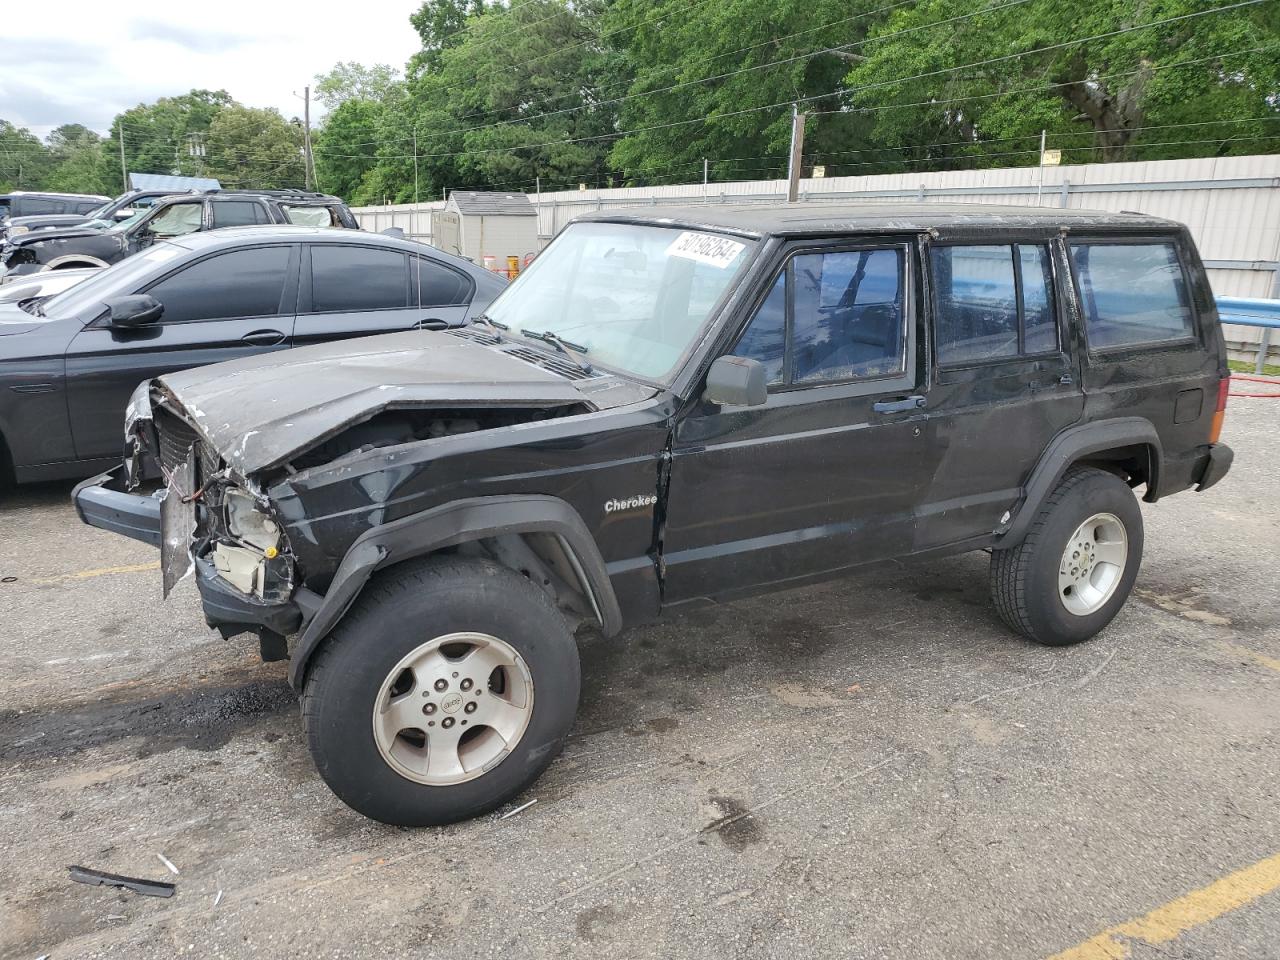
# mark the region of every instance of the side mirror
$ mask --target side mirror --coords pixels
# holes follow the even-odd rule
[[[723,405],[746,406],[764,405],[767,399],[766,372],[764,365],[754,359],[732,356],[722,356],[713,362],[707,376],[704,398],[711,402]]]
[[[113,215],[114,219],[118,221],[124,221],[135,215],[137,212],[133,207],[127,207],[116,211]]]
[[[154,323],[159,320],[163,312],[163,304],[151,296],[146,294],[117,297],[104,302],[109,311],[110,326],[117,328],[135,328]]]

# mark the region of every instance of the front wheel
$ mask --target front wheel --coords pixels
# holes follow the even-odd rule
[[[1113,619],[1130,595],[1140,565],[1143,547],[1143,519],[1135,497],[1125,482],[1109,472],[1089,467],[1073,467],[1039,509],[1024,539],[1013,548],[992,550],[990,568],[991,595],[999,615],[1012,629],[1039,643],[1057,646],[1073,644],[1093,637]]]
[[[577,649],[566,622],[547,595],[523,576],[485,560],[444,558],[395,567],[373,580],[313,661],[304,689],[303,717],[311,754],[322,777],[339,798],[362,814],[389,824],[408,826],[436,825],[474,816],[495,808],[531,784],[559,752],[576,712],[581,678]]]

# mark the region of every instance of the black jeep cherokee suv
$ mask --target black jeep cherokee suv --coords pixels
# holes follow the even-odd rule
[[[193,569],[208,621],[227,634],[256,630],[265,659],[289,656],[311,750],[322,777],[353,808],[391,824],[424,825],[477,815],[530,785],[561,747],[580,694],[575,626],[590,621],[609,633],[684,606],[801,584],[880,560],[990,549],[993,605],[1010,628],[1042,644],[1063,645],[1091,638],[1118,613],[1138,576],[1144,533],[1134,488],[1149,502],[1194,486],[1203,491],[1227,473],[1232,451],[1218,442],[1228,377],[1218,320],[1200,259],[1184,226],[1139,215],[961,205],[872,205],[673,208],[644,215],[607,212],[574,221],[490,308],[484,322],[450,332],[415,332],[294,350],[161,377],[139,387],[130,406],[127,467],[82,484],[73,496],[84,521],[161,545],[165,590]],[[143,452],[157,452],[167,481],[163,498],[124,491],[145,484]]]
[[[37,231],[8,237],[0,248],[0,284],[39,271],[64,268],[104,267],[119,261],[160,240],[216,228],[262,224],[289,224],[360,229],[346,204],[337,197],[301,191],[257,191],[174,195],[163,199],[107,230],[90,225]]]

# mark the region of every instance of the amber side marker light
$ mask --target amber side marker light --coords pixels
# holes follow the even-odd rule
[[[1229,376],[1220,381],[1216,407],[1211,423],[1211,428],[1209,438],[1211,444],[1218,442],[1222,430],[1230,383]]]

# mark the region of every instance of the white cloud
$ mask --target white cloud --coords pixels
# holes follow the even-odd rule
[[[227,90],[236,100],[253,107],[275,107],[287,117],[302,115],[302,88],[339,61],[382,62],[401,68],[420,45],[408,19],[420,0],[378,0],[355,8],[295,0],[277,0],[269,3],[229,0],[184,15],[176,4],[142,0],[124,4],[63,0],[56,4],[56,16],[6,17],[0,47],[0,117],[43,136],[60,124],[77,122],[104,133],[117,113],[134,105],[198,88]],[[320,111],[313,103],[313,123]]]

